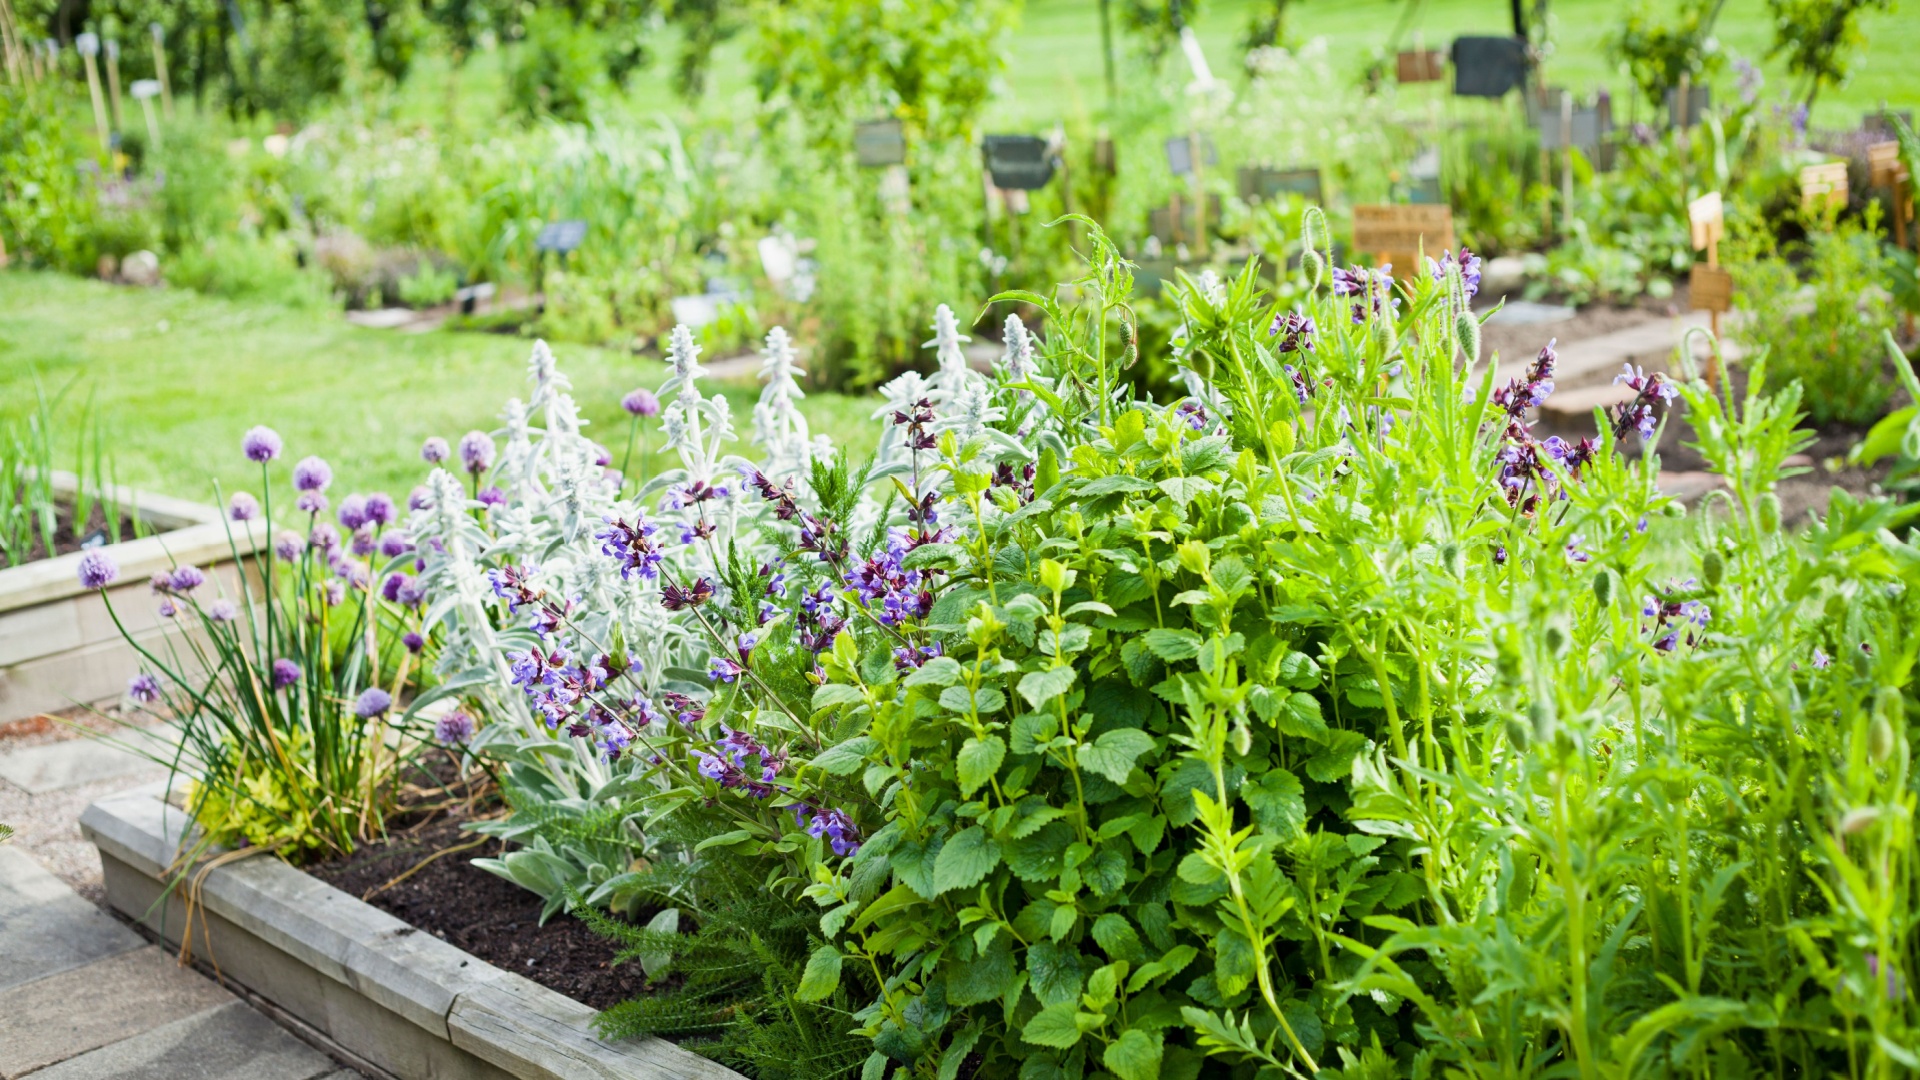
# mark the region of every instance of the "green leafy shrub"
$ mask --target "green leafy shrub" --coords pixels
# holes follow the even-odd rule
[[[1744,338],[1769,352],[1771,370],[1780,378],[1802,383],[1808,413],[1816,423],[1868,424],[1882,416],[1893,389],[1885,374],[1881,335],[1894,321],[1885,285],[1890,276],[1877,231],[1877,208],[1870,208],[1865,221],[1836,220],[1832,213],[1808,222],[1808,238],[1783,250],[1769,231],[1737,216],[1725,257],[1736,286],[1735,300],[1744,314]]]
[[[162,266],[170,283],[211,295],[238,299],[263,300],[303,309],[321,309],[335,305],[332,282],[324,272],[300,267],[284,242],[240,236],[225,236],[194,243],[180,249]]]
[[[606,83],[605,61],[593,31],[579,27],[565,12],[541,9],[525,20],[525,37],[516,50],[509,76],[509,94],[515,108],[529,116],[550,116],[570,122],[586,122],[593,99],[604,90]]]

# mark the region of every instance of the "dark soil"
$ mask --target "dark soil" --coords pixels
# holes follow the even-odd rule
[[[621,1001],[649,992],[650,986],[637,962],[613,966],[615,947],[572,916],[557,914],[543,926],[539,925],[540,897],[471,864],[470,859],[501,855],[505,845],[491,838],[470,849],[450,852],[421,865],[426,858],[482,838],[460,828],[470,819],[459,806],[417,813],[412,825],[396,822],[387,840],[364,846],[345,859],[307,868],[314,876],[496,966],[517,973],[595,1009],[605,1009]],[[396,885],[389,882],[410,870],[416,871]]]
[[[56,523],[53,549],[50,553],[36,523],[31,547],[22,562],[34,562],[82,550],[81,541],[94,531],[106,529],[107,520],[104,506],[96,503],[90,510],[89,520],[77,530],[73,521],[74,509],[71,503],[61,502],[55,505]],[[135,519],[123,512],[120,516],[120,537],[124,540],[135,536]]]

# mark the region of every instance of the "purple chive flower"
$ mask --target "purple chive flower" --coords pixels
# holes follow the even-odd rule
[[[132,700],[144,704],[152,704],[160,700],[162,687],[156,677],[146,672],[142,672],[129,679],[127,694]]]
[[[1280,336],[1278,351],[1283,354],[1295,352],[1315,352],[1314,336],[1316,328],[1312,318],[1296,311],[1276,315],[1268,333]]]
[[[424,647],[425,640],[419,632],[410,631],[402,636],[402,643],[409,653],[418,655]]]
[[[372,528],[364,526],[352,534],[350,547],[353,555],[360,557],[366,557],[371,555],[377,547]]]
[[[660,411],[660,404],[657,397],[652,391],[645,388],[639,388],[630,392],[621,399],[621,408],[631,416],[651,418],[658,415]]]
[[[230,600],[225,598],[217,598],[206,607],[206,615],[209,620],[220,623],[231,622],[237,618],[238,612],[236,605]]]
[[[389,559],[396,558],[414,548],[407,536],[399,532],[390,532],[383,536],[379,543],[379,551],[382,556]]]
[[[296,464],[293,471],[293,481],[296,489],[305,492],[324,492],[333,480],[332,469],[324,460],[316,456],[308,456]]]
[[[271,665],[271,684],[274,690],[284,689],[300,681],[303,675],[301,667],[291,659],[278,658]]]
[[[277,557],[284,561],[291,562],[297,559],[306,547],[306,542],[296,533],[290,530],[282,530],[276,536],[274,544],[274,551]]]
[[[244,455],[252,462],[264,464],[278,458],[282,452],[283,444],[279,435],[273,429],[263,426],[254,426],[243,436],[242,447]]]
[[[435,722],[435,739],[444,746],[466,745],[474,737],[476,730],[475,720],[464,711],[454,710],[443,715]]]
[[[358,493],[352,493],[343,498],[336,515],[341,526],[350,532],[357,531],[368,522],[365,496]]]
[[[118,577],[119,569],[114,560],[102,550],[91,549],[83,553],[78,563],[77,572],[78,580],[85,589],[100,590]]]
[[[228,514],[231,520],[238,522],[251,522],[260,516],[260,507],[256,499],[248,492],[237,492],[231,497]]]
[[[478,475],[488,470],[493,465],[496,449],[493,439],[485,432],[473,430],[461,438],[458,447],[459,455],[463,466],[470,474]]]
[[[427,439],[422,445],[420,455],[423,460],[431,464],[438,464],[448,459],[451,453],[449,445],[444,438],[436,436]]]
[[[478,500],[482,505],[490,508],[505,505],[507,501],[506,493],[497,486],[489,486],[478,493]]]
[[[170,574],[168,580],[172,590],[179,593],[189,592],[205,583],[206,577],[203,571],[193,565],[186,565],[175,568]]]
[[[311,548],[326,552],[331,552],[339,548],[341,539],[337,530],[330,523],[322,522],[315,525],[309,534],[308,543]]]
[[[392,698],[388,692],[378,687],[370,687],[361,693],[355,701],[353,709],[356,716],[362,719],[371,719],[384,714],[391,708]]]
[[[332,580],[323,584],[323,597],[326,604],[331,607],[338,607],[345,600],[346,587],[345,583],[339,580]]]
[[[366,496],[365,509],[367,522],[376,527],[384,527],[394,522],[397,516],[397,509],[391,496],[383,492],[376,492]]]
[[[329,499],[323,493],[315,491],[308,491],[300,494],[295,501],[296,510],[316,516],[326,513],[330,504]]]
[[[390,602],[397,602],[402,588],[411,583],[412,579],[409,575],[397,572],[389,575],[383,582],[381,592],[383,598]]]
[[[431,507],[432,502],[430,489],[424,485],[419,485],[412,489],[408,498],[409,509],[415,511],[425,510]]]

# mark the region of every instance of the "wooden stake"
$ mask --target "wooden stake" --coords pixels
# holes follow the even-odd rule
[[[76,38],[76,48],[81,54],[87,77],[98,137],[103,161],[110,159],[111,145],[107,116],[96,59],[99,48],[99,39],[91,33],[83,33]]]
[[[119,51],[116,41],[110,39],[104,42],[108,86],[113,127],[116,132],[124,131],[124,124],[119,73]]]
[[[157,21],[150,24],[156,76],[160,84],[165,116],[170,122],[174,117],[174,109],[165,52],[163,46],[164,30],[161,24]]]

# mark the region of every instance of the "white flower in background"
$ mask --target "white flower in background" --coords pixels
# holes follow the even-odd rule
[[[778,478],[803,475],[807,469],[812,449],[808,425],[796,404],[805,395],[796,378],[806,373],[799,365],[789,336],[783,327],[774,327],[765,338],[761,376],[765,384],[753,413],[753,441],[767,456],[765,474]]]
[[[954,398],[965,385],[985,383],[985,377],[970,368],[962,343],[972,340],[960,333],[955,315],[947,305],[941,304],[936,309],[933,327],[935,332],[934,337],[922,346],[935,349],[938,368],[928,381],[929,395],[936,405],[942,405]]]
[[[991,388],[983,384],[964,384],[938,416],[934,428],[939,431],[954,431],[963,442],[986,433],[990,425],[1006,418],[1006,411],[993,405]]]
[[[1015,383],[1027,381],[1035,375],[1034,339],[1018,315],[1010,313],[1004,325],[1004,351],[998,365],[1000,377],[1004,382]]]
[[[536,387],[530,403],[530,410],[538,410],[546,406],[552,396],[565,393],[571,390],[571,382],[558,368],[557,361],[544,339],[535,341],[529,363],[529,374]]]

